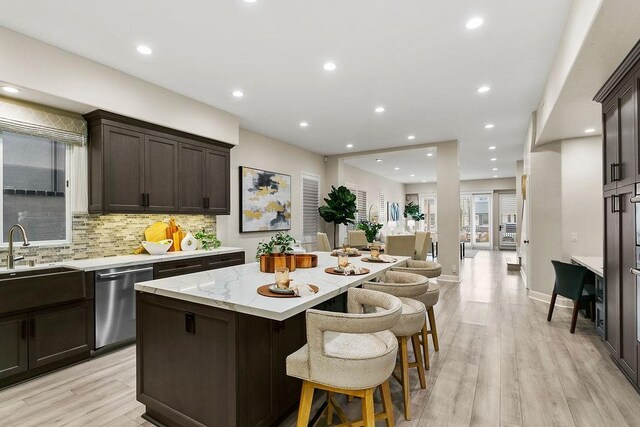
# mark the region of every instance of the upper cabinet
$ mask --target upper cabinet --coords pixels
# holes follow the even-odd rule
[[[197,213],[230,214],[230,153],[231,145],[98,110],[85,115],[89,125],[89,212],[96,213],[122,212],[127,213],[145,212],[154,213]]]

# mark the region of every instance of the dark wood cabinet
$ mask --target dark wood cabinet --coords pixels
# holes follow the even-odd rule
[[[204,257],[185,259],[155,263],[153,276],[154,280],[164,278],[194,273],[207,270],[211,270],[226,267],[244,264],[244,252],[233,252],[235,253],[221,254]]]
[[[30,315],[29,324],[29,369],[42,367],[81,354],[88,354],[92,348],[92,331],[88,330],[93,323],[93,316],[92,301],[85,301],[77,303],[66,305],[36,312]]]
[[[89,125],[89,211],[93,213],[126,212],[176,213],[181,212],[190,213],[230,214],[230,150],[232,145],[103,111],[98,110],[85,115]]]
[[[11,316],[0,318],[0,358],[0,380],[22,373],[27,371],[29,366],[27,332],[27,315],[19,315],[17,316]]]
[[[145,135],[145,159],[144,176],[146,199],[146,205],[145,210],[155,212],[178,212],[178,142],[174,140],[153,136]]]
[[[145,161],[145,137],[143,133],[105,125],[104,136],[105,164],[109,166],[104,168],[104,179],[105,209],[111,212],[139,212],[144,211],[143,195],[145,191],[144,171]]]
[[[640,224],[636,223],[637,212],[640,208],[635,199],[640,181],[640,151],[638,146],[639,116],[640,42],[638,43],[616,70],[594,99],[602,104],[603,138],[603,185],[605,200],[604,272],[606,285],[606,292],[604,300],[605,340],[608,348],[617,364],[633,384],[638,386],[639,347],[638,334],[639,313],[638,300],[638,278],[631,270],[640,267],[636,255],[638,248],[636,238]]]
[[[179,151],[179,211],[184,212],[194,212],[198,213],[204,211],[206,207],[205,174],[205,148],[188,144],[181,144]]]

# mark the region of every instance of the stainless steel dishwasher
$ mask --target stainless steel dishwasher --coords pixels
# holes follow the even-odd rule
[[[135,338],[135,296],[134,283],[153,280],[153,265],[138,265],[136,266],[106,269],[95,272],[95,349]]]

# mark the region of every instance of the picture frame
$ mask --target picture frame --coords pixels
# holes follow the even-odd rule
[[[240,233],[279,231],[291,230],[291,175],[245,166],[239,166],[239,173],[240,209],[239,228]]]

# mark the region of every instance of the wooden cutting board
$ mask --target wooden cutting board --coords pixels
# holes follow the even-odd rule
[[[157,242],[163,240],[167,238],[167,231],[168,225],[163,222],[156,222],[146,229],[144,233],[146,241]]]

